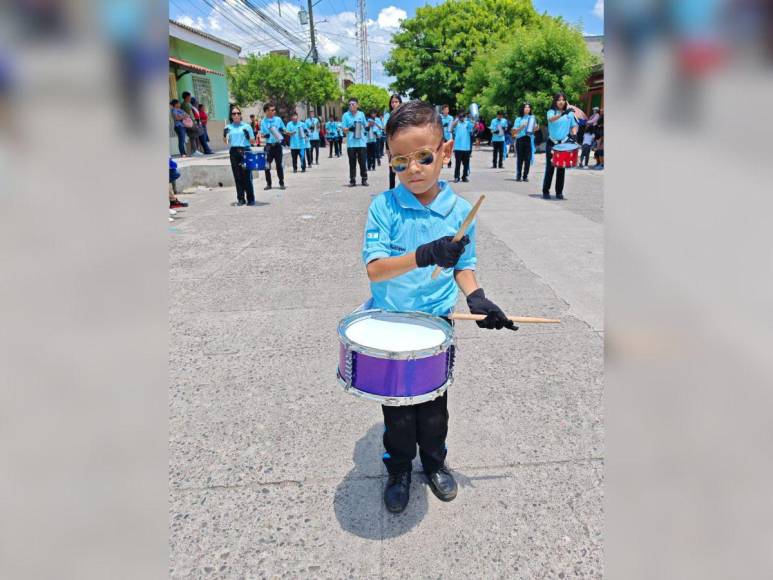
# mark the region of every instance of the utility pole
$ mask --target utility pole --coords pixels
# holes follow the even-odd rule
[[[358,0],[357,23],[357,38],[359,42],[360,54],[360,67],[359,75],[361,83],[371,83],[371,78],[370,57],[367,36],[366,0]]]
[[[318,64],[319,61],[316,46],[316,42],[314,24],[313,9],[313,5],[312,0],[308,0],[309,24],[310,29],[311,49],[311,53],[312,59],[315,64]]]

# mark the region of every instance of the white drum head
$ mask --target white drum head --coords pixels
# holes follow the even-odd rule
[[[389,312],[378,312],[356,320],[347,326],[344,332],[348,340],[355,344],[371,349],[393,352],[402,352],[419,351],[438,347],[444,343],[448,337],[443,327],[429,318],[417,318],[405,314]]]

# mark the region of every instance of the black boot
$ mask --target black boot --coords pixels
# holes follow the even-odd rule
[[[452,475],[446,466],[442,466],[435,472],[427,476],[430,488],[436,497],[446,502],[451,501],[457,496],[457,485]]]
[[[401,513],[406,507],[409,500],[409,494],[411,479],[411,471],[395,474],[390,474],[384,492],[384,501],[388,510],[393,513]]]

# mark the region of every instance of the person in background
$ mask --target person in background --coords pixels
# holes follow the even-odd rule
[[[300,155],[301,167],[301,171],[306,172],[305,137],[305,123],[299,121],[297,111],[291,112],[291,119],[288,123],[286,128],[287,132],[290,136],[290,145],[293,169],[293,173],[297,173],[298,158]],[[304,135],[300,135],[303,131]]]
[[[521,181],[528,182],[528,174],[532,163],[534,159],[535,145],[534,133],[540,128],[533,114],[530,103],[526,102],[520,106],[519,116],[515,119],[512,133],[515,138],[516,160],[516,181]]]
[[[373,172],[376,167],[376,163],[378,152],[378,142],[380,134],[376,121],[377,112],[373,109],[369,115],[366,125],[367,169]]]
[[[445,142],[450,141],[451,139],[451,132],[450,128],[455,118],[449,114],[449,106],[445,104],[441,108],[441,118],[443,129],[443,137]],[[450,156],[447,167],[450,168],[452,163]]]
[[[194,124],[190,127],[186,127],[186,131],[189,143],[189,155],[196,155],[200,147],[198,132],[198,119],[197,121],[198,111],[192,106],[192,96],[190,92],[186,91],[182,93],[182,98],[181,107],[191,119]]]
[[[284,122],[276,114],[276,108],[273,103],[269,102],[264,104],[263,108],[265,115],[264,119],[260,122],[260,132],[266,139],[265,151],[266,155],[266,164],[265,173],[266,185],[263,190],[269,190],[272,188],[271,172],[270,163],[274,161],[277,174],[279,181],[279,189],[285,190],[284,178],[284,174],[282,162],[282,147],[286,128]]]
[[[230,111],[230,123],[225,127],[223,137],[224,143],[229,145],[229,152],[230,162],[235,181],[238,207],[245,205],[255,206],[255,200],[251,172],[245,165],[244,153],[250,149],[250,145],[254,143],[254,135],[249,124],[242,121],[240,108],[232,104]]]
[[[378,165],[381,166],[381,160],[384,156],[385,142],[386,141],[385,132],[386,121],[381,111],[377,113],[376,121],[378,128],[379,126],[380,134],[378,141]]]
[[[208,115],[206,109],[205,103],[200,103],[198,107],[201,126],[202,128],[202,135],[200,135],[200,139],[204,147],[204,153],[210,155],[214,153],[211,148],[209,144],[210,140],[207,127],[208,121]]]
[[[249,116],[250,120],[249,124],[255,135],[256,143],[257,147],[261,145],[261,137],[259,129],[259,123],[255,115],[252,114]]]
[[[308,131],[309,144],[308,155],[308,163],[310,167],[314,163],[314,158],[316,158],[316,165],[319,165],[320,133],[320,128],[321,126],[319,118],[317,118],[314,108],[309,109],[309,117],[306,121],[306,127]]]
[[[493,147],[493,151],[492,168],[503,168],[503,161],[505,141],[505,134],[508,128],[508,121],[504,117],[504,111],[499,111],[496,118],[492,120],[489,128],[493,134],[491,140]]]
[[[552,165],[552,149],[556,144],[574,141],[578,128],[576,118],[585,118],[584,113],[579,109],[569,104],[563,92],[559,92],[554,95],[551,108],[547,113],[548,127],[548,139],[546,145],[546,166],[542,189],[543,198],[550,199],[550,189],[555,171],[556,177],[556,199],[564,199],[563,193],[565,174],[566,169],[562,167],[556,168]]]
[[[385,113],[383,121],[386,135],[386,127],[391,116],[394,112],[402,103],[402,97],[396,93],[390,96],[389,107],[389,111]],[[389,186],[391,190],[395,188],[396,176],[390,162],[389,167]],[[389,151],[388,140],[385,145],[387,151]]]
[[[468,182],[471,149],[472,145],[473,123],[466,118],[466,112],[460,111],[451,126],[451,130],[453,137],[453,147],[455,159],[454,174],[454,183],[460,182],[460,170],[463,164],[462,182]]]
[[[348,102],[349,110],[343,115],[342,122],[343,130],[347,137],[347,151],[349,163],[349,186],[352,187],[356,186],[356,167],[359,163],[361,182],[363,186],[368,186],[366,160],[366,119],[364,113],[358,110],[359,104],[358,99],[352,98]]]
[[[340,156],[338,149],[337,138],[338,140],[338,126],[335,115],[332,115],[325,124],[326,136],[329,147],[329,158],[332,158],[335,151],[336,158]]]
[[[180,201],[177,197],[176,181],[180,176],[177,163],[173,159],[169,158],[169,209],[172,211],[182,208],[188,207],[189,203]]]
[[[180,157],[187,157],[185,144],[186,138],[186,133],[183,121],[186,116],[185,111],[180,106],[180,102],[177,98],[170,101],[170,111],[174,125],[174,130],[177,136],[178,142],[178,148]]]
[[[589,164],[590,153],[592,148],[595,141],[595,136],[592,130],[589,129],[584,132],[582,143],[582,150],[579,163],[577,168],[587,168]]]
[[[597,127],[596,132],[597,141],[596,144],[596,149],[594,157],[596,161],[596,164],[593,169],[597,169],[600,170],[604,169],[604,144],[603,127]]]

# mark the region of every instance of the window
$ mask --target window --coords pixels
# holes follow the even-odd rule
[[[204,103],[207,108],[207,112],[212,116],[216,110],[212,95],[211,81],[208,77],[199,75],[191,75],[193,84],[193,95],[199,103]]]

